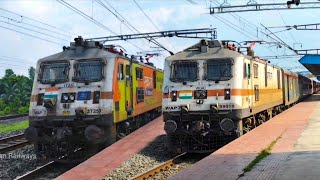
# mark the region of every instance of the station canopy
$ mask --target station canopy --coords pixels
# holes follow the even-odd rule
[[[320,55],[306,55],[302,57],[299,61],[302,65],[306,67],[314,76],[316,76],[319,81],[320,81]]]

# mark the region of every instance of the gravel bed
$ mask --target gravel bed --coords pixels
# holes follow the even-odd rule
[[[28,116],[24,116],[26,117],[20,117],[4,120],[0,120],[0,124],[8,124],[20,122],[28,119]]]
[[[182,159],[176,164],[169,168],[168,170],[158,173],[154,176],[150,178],[147,179],[151,180],[159,180],[166,179],[169,177],[173,176],[179,172],[187,168],[192,166],[194,164],[204,158],[210,154],[189,154],[188,156]]]
[[[1,134],[0,135],[0,139],[9,137],[23,133],[24,133],[25,130],[19,130],[17,131],[13,131]]]
[[[139,153],[135,155],[125,162],[119,167],[103,178],[103,179],[108,180],[124,180],[129,179],[154,167],[155,166],[160,164],[174,157],[174,155],[170,153],[167,149],[165,145],[165,135],[161,135],[163,136],[160,136]]]
[[[33,145],[29,145],[22,148],[15,150],[9,152],[4,154],[0,154],[0,179],[13,179],[18,176],[20,176],[26,173],[27,172],[32,170],[39,166],[43,165],[48,162],[41,160],[37,159],[35,154],[34,153],[33,149]]]
[[[41,176],[39,176],[33,179],[40,180],[50,180],[56,178],[65,172],[76,166],[78,164],[65,164],[61,163],[54,167],[55,168],[50,169],[50,171],[40,175]]]

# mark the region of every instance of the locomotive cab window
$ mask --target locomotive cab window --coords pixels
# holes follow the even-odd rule
[[[77,60],[75,64],[75,74],[73,80],[76,82],[85,82],[83,83],[90,82],[97,82],[102,80],[103,76],[103,62],[100,60]]]
[[[124,65],[120,63],[118,66],[118,80],[124,80]]]
[[[173,63],[172,64],[171,69],[171,73],[170,80],[174,82],[194,81],[196,81],[198,78],[198,63],[193,61],[178,61]]]
[[[130,73],[131,75],[130,70],[130,65],[126,65],[126,80],[130,80]]]
[[[40,83],[45,84],[54,84],[63,83],[68,81],[68,78],[70,66],[69,62],[68,62],[62,61],[64,62],[59,62],[47,63],[45,62],[40,65],[40,72],[39,79]]]
[[[231,69],[232,65],[232,60],[230,59],[214,59],[212,60],[208,60],[206,63],[206,80],[211,81],[226,81],[231,79],[232,77],[232,73]]]

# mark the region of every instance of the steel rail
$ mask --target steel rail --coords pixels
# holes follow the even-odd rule
[[[57,165],[57,162],[53,161],[52,161],[48,162],[48,163],[33,170],[28,172],[25,174],[14,179],[17,180],[31,180],[37,178],[37,177],[45,172],[46,172],[50,170]]]
[[[25,139],[23,132],[22,134],[17,135],[5,138],[0,139],[0,153],[3,153],[20,148],[25,146],[31,143]]]
[[[14,115],[0,116],[0,120],[6,120],[20,117],[26,117],[29,115],[27,114],[16,114]]]
[[[158,173],[162,171],[168,170],[171,167],[175,164],[177,164],[177,161],[187,153],[183,153],[179,155],[159,165],[151,169],[136,176],[130,179],[133,180],[143,180],[152,177]]]

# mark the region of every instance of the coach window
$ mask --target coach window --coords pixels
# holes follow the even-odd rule
[[[123,80],[124,78],[124,65],[123,64],[119,64],[118,69],[118,80]]]
[[[260,86],[256,85],[254,87],[255,101],[259,101],[259,87]]]
[[[144,102],[144,88],[141,87],[137,87],[136,91],[137,93],[137,103]]]
[[[254,78],[258,78],[258,65],[256,64],[254,64]]]
[[[278,69],[277,74],[277,79],[278,89],[282,88],[281,87],[280,80],[280,71]]]
[[[136,79],[139,80],[143,80],[143,69],[139,68],[136,68]]]

